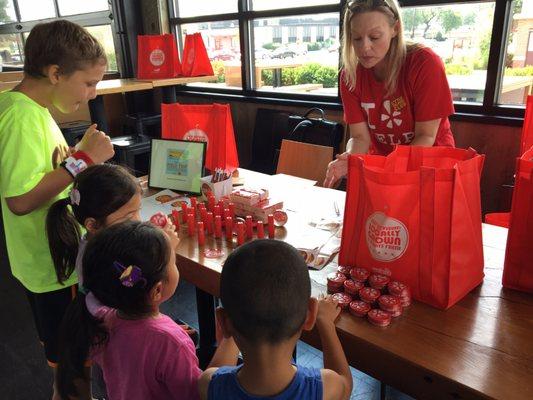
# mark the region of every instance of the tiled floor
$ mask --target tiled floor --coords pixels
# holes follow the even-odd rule
[[[0,329],[0,383],[0,398],[8,400],[49,400],[51,396],[52,373],[47,366],[43,355],[42,348],[38,342],[29,307],[21,285],[11,276],[4,247],[0,239],[0,316],[1,320]],[[197,328],[196,304],[194,287],[186,282],[182,281],[172,299],[162,306],[162,311],[173,317],[178,317]],[[354,391],[351,399],[364,400],[378,400],[380,396],[380,384],[375,379],[352,368],[352,373],[354,377]],[[301,365],[322,367],[322,356],[321,352],[299,341],[297,352],[298,361]],[[411,398],[388,387],[387,392],[387,399],[409,399]]]

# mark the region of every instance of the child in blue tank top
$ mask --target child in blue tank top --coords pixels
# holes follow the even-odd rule
[[[237,400],[260,399],[303,399],[310,400],[349,399],[352,388],[352,378],[347,361],[336,332],[334,322],[340,312],[338,305],[329,297],[319,299],[311,298],[311,285],[306,264],[295,248],[281,241],[269,240],[256,240],[240,247],[228,257],[222,269],[220,295],[223,307],[217,310],[217,321],[225,337],[233,337],[243,355],[243,364],[237,367],[208,368],[201,376],[199,382],[199,390],[202,400],[228,399]],[[315,324],[320,335],[324,356],[324,369],[306,368],[293,364],[292,353],[303,330],[311,330]]]

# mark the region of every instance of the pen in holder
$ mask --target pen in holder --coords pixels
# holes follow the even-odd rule
[[[232,185],[232,177],[216,182],[212,182],[212,175],[201,178],[202,183],[201,188],[203,200],[207,200],[209,192],[213,193],[217,202],[223,197],[231,194],[233,186]]]

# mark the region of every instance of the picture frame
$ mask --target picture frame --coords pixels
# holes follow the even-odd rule
[[[166,139],[152,138],[150,146],[150,160],[148,182],[149,188],[162,189],[168,189],[190,194],[201,194],[202,177],[204,172],[205,159],[206,155],[206,142],[171,139]]]

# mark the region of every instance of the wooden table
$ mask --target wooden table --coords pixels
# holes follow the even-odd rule
[[[414,397],[433,399],[441,398],[458,399],[476,398],[521,399],[533,399],[533,296],[501,288],[501,280],[507,230],[499,227],[483,225],[483,235],[486,277],[482,284],[451,309],[444,312],[416,302],[387,328],[379,328],[343,312],[337,322],[337,329],[350,364],[356,368]],[[292,185],[282,182],[275,183],[275,178],[254,172],[241,170],[246,180],[268,185],[274,195],[283,193],[290,218],[285,228],[277,228],[276,238],[290,242],[308,231],[306,220],[317,209],[328,211],[336,200],[343,212],[344,192],[316,187]],[[177,252],[177,264],[182,278],[192,283],[199,289],[200,306],[212,313],[213,303],[206,294],[218,296],[222,259],[206,259],[199,250],[195,238],[190,238],[181,230],[182,239]],[[337,266],[330,264],[321,271],[310,272],[314,295],[326,290],[322,283],[325,275]],[[314,331],[302,337],[307,342],[320,349],[318,334]],[[235,245],[219,239],[215,245],[229,253]],[[214,248],[213,238],[208,236],[206,246]]]

